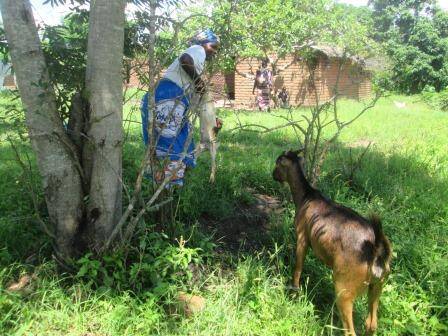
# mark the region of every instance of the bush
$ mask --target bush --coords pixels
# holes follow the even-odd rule
[[[436,92],[434,88],[429,86],[430,87],[426,86],[421,95],[424,101],[432,107],[439,110],[444,111],[448,111],[448,88],[446,88],[440,92]]]
[[[181,237],[174,243],[168,239],[167,234],[156,232],[151,228],[133,244],[125,249],[120,249],[111,254],[98,257],[90,252],[75,262],[75,266],[77,270],[76,278],[82,280],[90,286],[96,288],[115,289],[119,291],[131,289],[137,292],[147,289],[152,290],[155,295],[164,296],[179,284],[188,284],[192,277],[191,267],[201,263],[200,248],[191,248],[186,246],[187,242]]]

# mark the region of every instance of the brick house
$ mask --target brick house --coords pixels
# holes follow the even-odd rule
[[[11,69],[11,65],[9,64],[5,64],[1,63],[0,66],[0,89],[16,89],[16,83],[14,74],[12,74]]]
[[[316,104],[316,94],[320,103],[327,101],[333,97],[337,85],[340,96],[358,100],[367,98],[372,94],[371,77],[371,71],[367,69],[363,61],[355,58],[344,58],[343,52],[334,47],[320,46],[313,48],[315,57],[312,65],[293,55],[288,55],[277,60],[273,74],[273,89],[272,94],[274,100],[280,90],[285,87],[289,96],[289,105],[294,106],[308,106]],[[232,99],[232,106],[236,108],[249,109],[256,109],[255,97],[252,93],[255,73],[261,63],[259,59],[249,58],[238,61],[234,73],[215,75],[211,82],[219,89],[226,83],[225,90],[229,99]]]

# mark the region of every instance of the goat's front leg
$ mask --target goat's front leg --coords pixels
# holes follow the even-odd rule
[[[199,157],[205,149],[205,147],[203,143],[201,142],[197,144],[195,149],[195,153],[196,157]]]
[[[215,182],[216,168],[216,161],[217,145],[216,141],[211,141],[209,147],[211,159],[211,172],[209,180],[210,183],[214,183]]]
[[[296,256],[296,260],[294,272],[293,277],[293,287],[298,288],[299,286],[303,265],[307,250],[308,246],[305,234],[305,230],[303,228],[299,228],[295,231],[297,231],[297,235]]]

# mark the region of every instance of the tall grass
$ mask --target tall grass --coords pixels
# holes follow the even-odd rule
[[[335,308],[331,272],[309,253],[305,262],[302,291],[293,293],[288,290],[294,258],[293,206],[288,189],[274,182],[271,176],[274,161],[282,150],[297,147],[297,140],[290,129],[262,135],[248,132],[228,131],[237,125],[233,112],[224,110],[219,113],[225,124],[220,137],[217,182],[213,185],[208,184],[209,165],[207,153],[199,159],[198,167],[188,173],[186,186],[179,193],[177,217],[165,232],[172,241],[182,236],[188,240],[185,246],[200,249],[201,263],[190,279],[172,283],[174,290],[162,297],[149,288],[119,290],[102,286],[92,286],[87,282],[58,272],[50,256],[51,247],[48,239],[38,230],[29,196],[28,177],[17,164],[14,151],[2,135],[0,147],[0,182],[2,189],[0,213],[0,333],[7,335],[303,335],[342,335]],[[365,214],[376,212],[382,217],[384,230],[391,240],[394,251],[392,271],[381,299],[378,335],[443,335],[448,333],[448,165],[448,114],[433,110],[414,97],[391,96],[383,99],[370,111],[348,128],[332,148],[324,165],[318,187],[332,198]],[[253,190],[279,198],[287,210],[272,216],[267,228],[258,227],[247,217],[251,230],[232,232],[242,248],[227,247],[220,236],[224,228],[215,226],[232,224],[242,207],[251,208]],[[143,152],[137,111],[127,107],[126,140],[124,156],[124,178],[129,184],[133,179]],[[176,288],[201,295],[207,300],[203,312],[186,318],[172,307]],[[6,291],[8,284],[24,273],[35,274],[31,290],[25,294],[16,294]],[[271,126],[282,122],[272,114],[240,112],[239,118],[243,121]],[[373,142],[360,167],[349,182],[350,158],[357,158],[364,150],[357,144]],[[341,116],[348,119],[361,108],[362,103],[343,101],[340,106]],[[355,305],[355,324],[361,333],[366,312],[366,299]],[[14,134],[10,115],[1,121],[2,134]],[[30,149],[16,137],[22,158]],[[31,185],[39,191],[38,176],[32,176]],[[406,102],[406,108],[397,108],[393,101]],[[259,242],[248,249],[243,248],[251,240]],[[297,110],[297,118],[307,111]]]

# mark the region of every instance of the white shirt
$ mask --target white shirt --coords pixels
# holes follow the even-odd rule
[[[168,68],[163,77],[172,81],[185,90],[192,84],[192,79],[188,75],[182,68],[178,57]],[[204,69],[206,56],[205,50],[202,46],[198,45],[194,45],[183,51],[192,57],[194,64],[197,75],[201,75]]]

